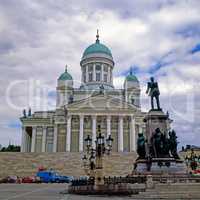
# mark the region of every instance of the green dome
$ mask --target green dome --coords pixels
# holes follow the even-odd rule
[[[93,44],[86,48],[86,49],[83,54],[83,58],[84,57],[90,54],[99,53],[103,53],[109,55],[111,57],[112,57],[112,53],[111,53],[110,49],[103,44],[102,45],[98,39],[97,38],[96,43]]]
[[[132,74],[129,74],[126,78],[127,81],[134,81],[139,82],[136,76]]]
[[[57,79],[60,80],[64,81],[67,80],[73,80],[72,76],[67,72],[67,66],[66,69],[64,73],[60,75],[61,76]]]

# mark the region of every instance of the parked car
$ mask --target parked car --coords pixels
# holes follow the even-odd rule
[[[69,176],[62,176],[60,175],[56,172],[52,170],[48,170],[50,171],[41,171],[37,172],[36,176],[40,178],[41,182],[46,183],[68,183],[72,181],[73,177]]]
[[[17,183],[18,177],[16,176],[8,176],[0,180],[0,183]]]
[[[22,183],[41,183],[41,181],[39,177],[32,176],[28,176],[23,178],[22,179]]]

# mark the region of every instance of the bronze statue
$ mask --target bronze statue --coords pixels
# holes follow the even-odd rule
[[[166,134],[162,133],[158,127],[155,131],[154,135],[152,137],[151,142],[152,148],[151,153],[153,157],[161,158],[162,157],[166,158],[170,157],[169,150],[170,152],[170,142],[168,138],[167,139]]]
[[[170,147],[170,151],[172,155],[175,159],[179,159],[179,157],[177,151],[177,145],[178,145],[176,133],[173,129],[170,133],[169,131],[169,135]]]
[[[158,110],[161,110],[160,105],[159,98],[160,92],[158,87],[158,83],[156,82],[154,82],[154,78],[152,77],[150,78],[151,82],[148,82],[146,93],[151,97],[151,106],[153,111],[154,109],[154,98],[156,99],[157,107]]]
[[[138,159],[145,159],[146,155],[145,145],[146,141],[144,135],[143,137],[143,133],[139,133],[138,135],[137,146],[137,152],[139,156]]]
[[[169,134],[169,137],[164,133],[161,132],[159,128],[157,128],[151,139],[150,150],[150,155],[154,158],[167,158],[172,157],[176,159],[180,159],[177,152],[177,144],[178,146],[177,137],[175,131],[173,130],[167,134]]]
[[[159,128],[157,128],[151,139],[152,151],[152,156],[154,157],[158,157],[156,158],[160,157],[163,145],[162,140],[162,134]]]
[[[26,118],[27,117],[25,108],[23,111],[23,117]]]
[[[105,94],[104,93],[105,88],[104,88],[103,84],[98,88],[100,89],[99,93],[101,94]]]
[[[28,116],[31,117],[32,113],[31,108],[29,108],[28,112]]]

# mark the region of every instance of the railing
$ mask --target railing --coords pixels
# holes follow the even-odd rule
[[[159,175],[153,175],[152,178],[153,182],[162,183],[200,183],[200,177],[197,177],[185,175],[179,176],[181,175],[171,175],[167,176]],[[104,183],[107,185],[113,184],[114,185],[126,183],[134,184],[138,183],[139,184],[145,184],[147,180],[147,176],[143,175],[137,175],[139,176],[115,177],[104,177]],[[73,186],[86,186],[93,185],[95,184],[95,180],[94,178],[91,178],[87,179],[81,179],[73,180],[71,184]]]
[[[170,175],[172,176],[153,176],[153,180],[154,182],[165,183],[200,183],[200,177],[190,176],[186,175],[188,176],[180,176],[176,175],[178,176],[174,175],[175,176]]]
[[[146,183],[146,178],[147,180],[146,176],[135,176],[133,177],[104,177],[104,183],[108,185],[108,184],[112,184],[116,185],[117,184],[128,183],[132,184],[139,183],[137,184]],[[79,186],[94,185],[95,181],[94,178],[90,178],[88,179],[78,179],[74,180],[71,182],[71,186]]]
[[[104,178],[104,183],[107,184],[113,184],[128,183],[133,184],[137,183],[139,184],[146,183],[147,178],[145,177],[147,176],[135,176],[131,177],[112,177]]]
[[[94,178],[91,178],[87,179],[78,179],[74,180],[71,182],[71,186],[85,186],[88,185],[86,186],[90,185],[94,185],[95,181]]]

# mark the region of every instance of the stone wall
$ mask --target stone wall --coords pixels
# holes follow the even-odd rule
[[[5,153],[1,152],[0,155],[0,178],[10,175],[25,176],[35,175],[39,167],[43,166],[49,169],[52,168],[64,175],[68,175],[79,176],[84,175],[84,171],[82,165],[82,160],[81,162],[82,154],[80,153]],[[112,156],[105,156],[105,176],[122,176],[131,173],[133,166],[133,162],[136,157],[136,153],[112,153]]]

